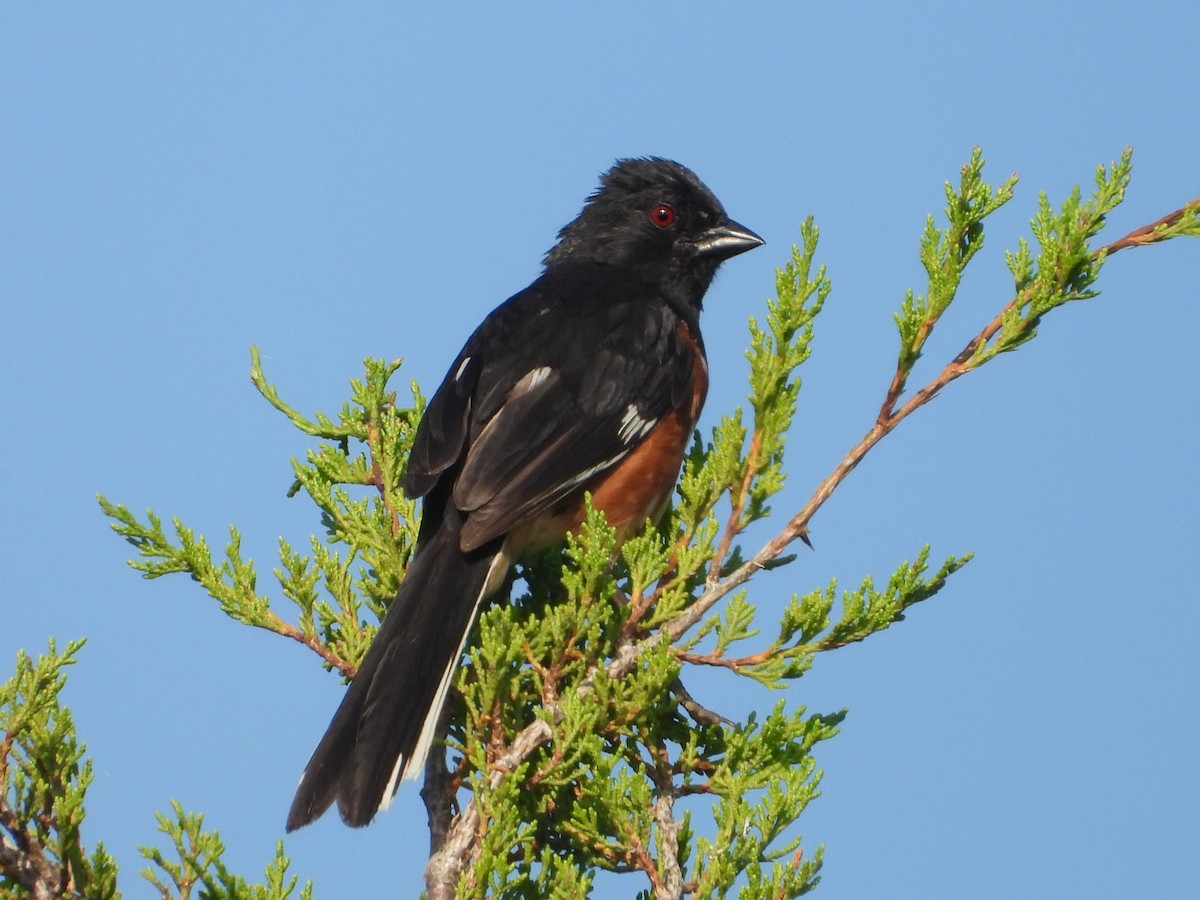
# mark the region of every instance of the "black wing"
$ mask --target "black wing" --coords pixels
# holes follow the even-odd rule
[[[454,479],[451,497],[456,507],[468,514],[462,549],[479,547],[556,503],[592,477],[620,461],[673,409],[691,395],[692,352],[678,332],[680,320],[667,305],[643,288],[592,273],[577,283],[586,284],[587,291],[572,290],[573,280],[547,274],[493,312],[469,339],[430,403],[416,436],[404,487],[411,496],[424,496],[447,473]]]

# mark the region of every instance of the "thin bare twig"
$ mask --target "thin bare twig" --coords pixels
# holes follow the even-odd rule
[[[699,704],[685,688],[680,678],[676,677],[672,684],[670,689],[676,696],[677,701],[689,714],[697,724],[713,727],[723,724],[730,726],[736,725],[732,720]]]
[[[1186,215],[1200,207],[1200,199],[1198,199],[1153,222],[1132,231],[1123,237],[1105,246],[1100,252],[1110,255],[1128,247],[1143,246],[1165,240],[1165,231],[1177,223]]]
[[[752,484],[757,473],[758,456],[761,448],[762,434],[757,422],[752,436],[745,462],[745,474],[736,496],[731,498],[731,510],[719,545],[710,563],[707,581],[712,584],[719,580],[721,568],[734,538],[741,531],[740,522]]]
[[[357,667],[346,660],[330,649],[315,635],[306,635],[297,627],[284,620],[271,610],[267,610],[267,616],[271,624],[264,627],[282,636],[295,640],[312,650],[328,663],[331,668],[336,669],[343,677],[352,678],[357,674]]]

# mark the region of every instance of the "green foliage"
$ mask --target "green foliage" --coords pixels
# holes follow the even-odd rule
[[[1011,200],[1018,179],[1015,173],[994,189],[982,179],[984,160],[978,146],[961,172],[958,189],[947,182],[945,186],[947,228],[939,229],[932,214],[928,216],[920,247],[920,258],[928,277],[927,294],[917,296],[909,289],[899,313],[895,317],[899,329],[901,345],[898,366],[902,385],[910,373],[936,323],[955,297],[966,266],[984,245],[984,219]]]
[[[813,664],[814,654],[862,640],[904,619],[905,609],[934,595],[945,583],[947,578],[970,560],[971,554],[949,558],[933,576],[926,578],[929,545],[925,546],[914,561],[901,563],[882,592],[875,588],[872,577],[866,576],[857,591],[842,591],[842,615],[836,623],[829,618],[837,592],[836,581],[801,597],[793,596],[783,613],[777,638],[763,650],[742,656],[730,655],[731,645],[757,637],[758,631],[752,627],[757,611],[742,592],[732,595],[724,610],[709,618],[690,640],[682,644],[682,658],[689,662],[724,667],[753,679],[770,688],[783,688],[785,681],[801,677]],[[713,648],[702,654],[692,650],[712,634]]]
[[[1040,193],[1037,212],[1031,222],[1031,231],[1040,249],[1035,257],[1026,239],[1021,238],[1016,251],[1006,251],[1006,262],[1015,282],[1016,300],[1003,314],[1001,328],[993,340],[976,345],[971,361],[975,368],[1000,353],[1013,350],[1034,337],[1041,318],[1049,311],[1068,302],[1095,297],[1099,292],[1093,286],[1106,257],[1092,252],[1090,243],[1103,226],[1107,217],[1123,199],[1131,174],[1131,149],[1127,148],[1120,159],[1109,167],[1099,166],[1095,176],[1096,191],[1085,201],[1076,185],[1056,213],[1045,192]]]
[[[413,548],[419,519],[415,502],[405,497],[400,486],[409,448],[425,402],[412,384],[413,408],[397,410],[388,383],[401,361],[366,360],[366,378],[351,380],[351,402],[344,405],[336,421],[320,413],[310,420],[285,403],[263,374],[258,348],[252,348],[251,380],[260,393],[300,431],[322,442],[307,452],[304,461],[292,459],[294,481],[289,496],[304,492],[317,506],[325,538],[312,537],[308,556],[280,539],[280,565],[273,570],[283,596],[296,607],[296,624],[290,624],[273,610],[269,598],[257,592],[257,574],[252,561],[241,558],[241,533],[232,525],[222,561],[217,562],[204,537],[198,537],[177,518],[172,518],[173,539],[166,534],[161,518],[149,510],[144,523],[126,507],[98,498],[115,531],[136,548],[139,558],[129,564],[149,580],[173,573],[187,573],[236,621],[263,628],[304,643],[322,656],[327,665],[351,676],[373,638],[375,626],[395,594]],[[355,496],[349,488],[372,488],[366,496]]]
[[[142,870],[141,874],[156,888],[164,900],[188,900],[194,896],[200,900],[291,900],[298,884],[298,877],[288,875],[290,860],[284,855],[282,841],[277,842],[275,855],[265,868],[265,883],[251,885],[239,876],[230,873],[221,861],[225,848],[217,832],[203,830],[203,815],[186,813],[177,801],[172,801],[173,818],[158,814],[158,830],[170,839],[176,859],[170,859],[160,849],[140,847],[141,855],[154,865]],[[313,900],[311,882],[306,882],[297,900]]]
[[[845,713],[806,717],[804,707],[789,716],[781,700],[760,726],[752,713],[745,726],[729,734],[724,763],[712,777],[712,791],[719,799],[713,812],[717,827],[714,841],[698,838],[697,897],[724,897],[745,873],[747,882],[738,895],[745,897],[795,897],[807,892],[817,885],[823,850],[819,846],[811,860],[804,860],[798,835],[775,847],[817,793],[820,776],[810,752],[817,742],[834,736]]]
[[[77,739],[70,712],[59,700],[66,683],[65,667],[73,665],[84,640],[71,641],[61,654],[52,639],[47,654],[34,660],[19,650],[14,677],[0,686],[0,827],[0,898],[41,897],[119,900],[116,863],[99,842],[89,857],[81,839],[85,794],[93,778],[92,764]],[[159,815],[159,830],[172,840],[177,863],[156,849],[143,847],[140,852],[160,870],[148,868],[142,872],[164,898],[211,900],[288,900],[293,897],[299,879],[288,876],[289,863],[280,841],[261,885],[252,885],[227,871],[221,860],[225,848],[216,832],[203,832],[203,816],[185,813],[178,803],[173,803],[174,819]],[[312,900],[312,885],[307,883],[296,900]]]
[[[738,492],[738,482],[731,482],[731,502],[746,507],[737,524],[739,529],[768,515],[767,499],[782,489],[784,483],[783,460],[785,437],[796,409],[801,383],[795,372],[810,357],[814,323],[832,287],[824,266],[820,266],[814,276],[811,270],[820,233],[811,217],[801,225],[803,248],[792,246],[790,260],[775,274],[776,299],[767,301],[768,332],[762,331],[754,317],[750,319],[751,342],[747,357],[750,363],[750,404],[754,412],[753,438],[743,464],[744,496]]]
[[[47,653],[34,660],[22,650],[18,653],[15,676],[0,686],[0,836],[0,897],[32,896],[85,897],[95,900],[117,899],[115,862],[99,842],[89,857],[83,846],[81,828],[85,817],[84,798],[94,776],[91,761],[85,758],[86,747],[77,740],[70,711],[59,702],[66,680],[64,669],[73,664],[84,640],[70,641],[61,654],[51,639]]]

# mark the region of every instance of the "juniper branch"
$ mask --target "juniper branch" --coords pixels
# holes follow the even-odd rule
[[[768,567],[792,542],[806,534],[814,516],[871,450],[906,418],[929,402],[947,385],[978,366],[976,353],[1000,332],[1005,322],[1028,299],[1019,295],[1011,300],[942,370],[898,408],[897,380],[893,379],[878,418],[862,437],[857,441],[819,484],[811,496],[778,533],[766,542],[746,562],[717,582],[708,584],[695,602],[665,625],[664,630],[675,642],[702,619],[717,602],[748,582],[756,572]],[[1090,261],[1098,267],[1112,254],[1126,248],[1147,246],[1178,236],[1195,236],[1200,233],[1200,203],[1199,199],[1090,253]],[[1100,225],[1095,221],[1085,223],[1084,230],[1090,231]],[[1064,294],[1072,288],[1064,282],[1060,287]]]

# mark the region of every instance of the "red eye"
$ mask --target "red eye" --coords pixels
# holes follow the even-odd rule
[[[676,220],[676,214],[673,208],[669,205],[660,203],[651,209],[649,214],[651,222],[660,229],[666,229],[673,225]]]

